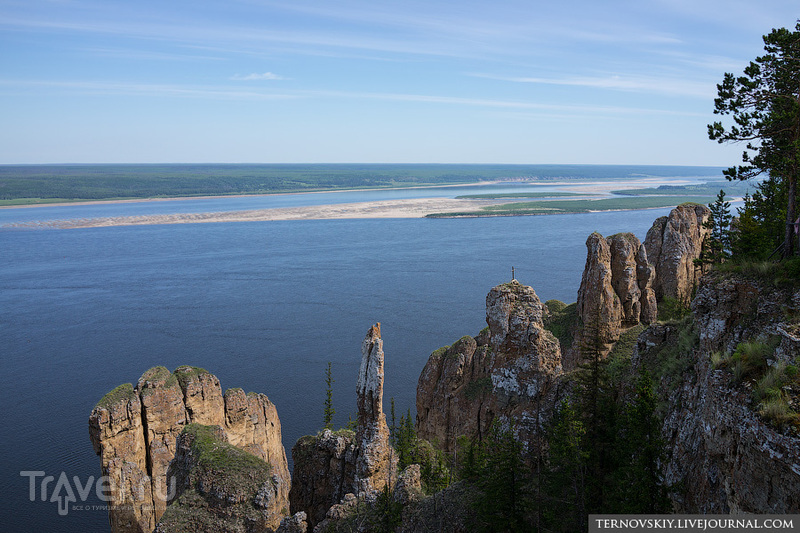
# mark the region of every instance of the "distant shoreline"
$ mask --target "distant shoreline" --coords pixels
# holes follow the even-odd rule
[[[512,180],[494,180],[490,181],[468,182],[458,184],[428,185],[412,186],[332,189],[302,191],[259,193],[250,194],[244,193],[225,195],[177,196],[166,196],[139,198],[124,198],[103,200],[81,199],[48,203],[25,204],[9,205],[0,206],[0,209],[14,209],[44,207],[58,207],[78,205],[93,205],[152,202],[234,198],[263,197],[285,195],[318,194],[396,190],[406,190],[494,185],[500,183],[520,183]],[[559,185],[557,182],[552,185]]]
[[[579,190],[588,194],[595,194],[599,192],[606,192],[619,187],[622,181],[627,186],[638,184],[649,186],[666,183],[665,178],[657,177],[640,177],[635,179],[625,180],[608,180],[528,181],[515,179],[503,180],[489,180],[452,184],[387,187],[330,189],[306,191],[278,192],[249,194],[245,193],[226,195],[174,196],[165,196],[141,198],[95,199],[79,199],[72,201],[62,201],[47,203],[0,205],[0,209],[21,209],[30,208],[117,204],[151,202],[180,201],[235,198],[264,197],[291,195],[343,193],[357,192],[432,189],[481,186],[525,184],[529,185],[554,186],[564,187],[568,190]],[[688,182],[684,177],[674,180],[669,180],[670,184],[682,184]]]
[[[7,229],[67,229],[121,226],[227,222],[351,219],[423,218],[433,214],[435,218],[461,218],[566,214],[571,211],[559,211],[552,213],[512,213],[497,211],[480,211],[485,207],[518,203],[508,198],[462,198],[429,197],[425,198],[396,199],[315,205],[212,212],[177,213],[99,217],[93,218],[65,215],[65,219],[18,222],[7,223],[1,227]],[[178,200],[239,198],[253,196],[272,196],[276,194],[322,194],[334,192],[360,192],[366,189],[342,189],[333,191],[317,191],[306,193],[275,193],[266,195],[242,195],[119,200],[102,200],[78,203],[28,205],[24,206],[8,206],[4,208],[42,207],[59,205],[71,206]],[[620,186],[620,180],[605,181],[565,182],[547,182],[546,186],[559,186],[562,190],[588,196],[608,196],[610,192]],[[646,187],[664,183],[665,179],[648,177],[624,182],[627,187]],[[392,188],[392,190],[450,187],[461,187],[465,185],[446,185]],[[515,182],[499,180],[492,182],[480,182],[467,185],[490,185]],[[640,206],[630,210],[645,209],[651,206]],[[594,211],[589,208],[574,212]],[[674,185],[679,180],[670,180]]]

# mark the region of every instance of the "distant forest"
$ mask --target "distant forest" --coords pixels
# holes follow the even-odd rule
[[[636,166],[558,165],[468,165],[446,164],[187,164],[99,165],[14,165],[0,166],[0,198],[3,204],[66,200],[89,200],[273,193],[280,192],[300,192],[357,188],[377,188],[432,185],[444,185],[504,179],[561,180],[605,180],[638,177],[721,177],[721,169],[711,167]]]

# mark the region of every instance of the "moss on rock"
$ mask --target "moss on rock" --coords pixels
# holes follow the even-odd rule
[[[135,397],[135,392],[132,383],[124,383],[107,393],[100,399],[96,405],[98,407],[108,409],[118,403],[127,402]]]

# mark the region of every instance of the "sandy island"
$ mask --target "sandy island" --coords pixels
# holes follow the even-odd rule
[[[531,199],[463,199],[441,198],[416,198],[363,202],[235,211],[85,218],[25,222],[6,224],[4,228],[55,228],[60,229],[117,226],[219,222],[333,219],[399,218],[421,218],[433,213],[474,211],[486,206],[511,203],[518,201],[531,201]],[[657,186],[664,183],[679,184],[682,180],[665,180],[661,178],[643,178],[629,181],[602,181],[583,183],[557,182],[541,184],[549,186],[560,186],[560,190],[581,193],[589,196],[606,195],[613,189]],[[117,203],[151,201],[155,199],[96,201],[86,203]],[[14,206],[20,208],[35,208],[39,205]],[[175,200],[184,198],[164,198],[159,200]],[[62,205],[81,205],[75,203]],[[53,206],[58,204],[39,204]]]
[[[473,210],[485,206],[498,204],[498,200],[488,200],[436,198],[421,198],[338,204],[222,212],[127,216],[41,221],[12,224],[5,226],[11,228],[56,228],[60,229],[117,226],[219,222],[296,220],[327,219],[402,218],[420,218],[430,213]]]

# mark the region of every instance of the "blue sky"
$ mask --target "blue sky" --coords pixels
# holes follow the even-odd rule
[[[707,139],[706,126],[711,120],[716,86],[726,71],[738,73],[763,50],[761,36],[775,27],[793,27],[800,14],[797,0],[681,0],[441,1],[173,0],[0,0],[0,163],[297,162],[546,163],[731,165],[738,162],[741,146],[721,146]]]

